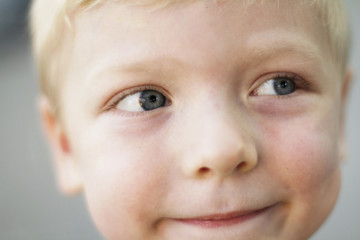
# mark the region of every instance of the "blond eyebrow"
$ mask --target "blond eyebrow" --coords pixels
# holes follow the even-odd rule
[[[132,73],[155,74],[159,75],[166,74],[174,76],[180,73],[180,69],[182,69],[185,64],[174,58],[168,57],[160,57],[162,58],[147,59],[143,59],[128,63],[123,63],[111,64],[103,66],[98,67],[92,70],[89,75],[89,81],[96,79],[103,74],[109,72],[115,72]]]
[[[161,70],[165,71],[168,69],[174,70],[179,69],[185,65],[186,64],[182,63],[174,58],[166,57],[162,58],[158,58],[147,60],[141,60],[137,62],[128,64],[125,64],[121,66],[121,70],[127,72],[131,73],[133,72],[137,73],[138,72],[151,72],[154,70]]]
[[[323,59],[321,57],[320,50],[318,46],[309,41],[305,40],[300,40],[302,35],[297,34],[299,33],[294,33],[283,31],[279,32],[274,39],[272,32],[268,33],[262,34],[255,39],[249,39],[248,48],[251,49],[251,53],[252,59],[258,60],[271,58],[271,57],[288,53],[293,53],[301,55],[307,59],[312,62],[316,62],[320,63]],[[280,34],[281,38],[278,38]]]
[[[318,56],[320,56],[317,51],[310,47],[305,46],[293,45],[280,45],[276,46],[272,46],[267,48],[258,48],[254,49],[253,54],[253,58],[256,59],[267,59],[272,57],[287,53],[293,53],[301,55],[310,60],[316,61],[320,61],[322,59]]]

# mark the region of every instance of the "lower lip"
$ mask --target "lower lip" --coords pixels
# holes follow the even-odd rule
[[[265,208],[251,212],[247,214],[240,215],[232,217],[220,219],[177,219],[177,221],[187,224],[204,228],[215,228],[231,226],[237,224],[245,222],[257,217],[258,216],[263,214],[271,208],[274,206],[270,206],[270,207]]]

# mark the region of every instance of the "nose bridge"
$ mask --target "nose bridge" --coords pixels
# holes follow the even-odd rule
[[[189,149],[191,149],[184,159],[183,169],[186,175],[194,177],[215,176],[224,177],[234,173],[243,173],[252,169],[257,164],[257,158],[256,149],[252,137],[250,124],[241,110],[240,106],[235,107],[235,104],[227,104],[227,101],[221,101],[217,102],[208,98],[206,107],[202,107],[196,111],[197,117],[192,121],[190,130],[192,133]]]

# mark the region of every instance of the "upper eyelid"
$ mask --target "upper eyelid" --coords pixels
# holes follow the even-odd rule
[[[250,88],[250,93],[252,93],[264,83],[267,81],[277,78],[288,78],[294,81],[301,89],[308,90],[312,88],[313,86],[312,82],[306,79],[295,73],[289,72],[274,72],[272,73],[268,73],[264,74],[259,77],[258,77],[253,86],[253,87]]]

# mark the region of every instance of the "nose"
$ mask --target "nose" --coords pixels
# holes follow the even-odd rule
[[[215,176],[221,178],[236,174],[243,174],[249,172],[256,167],[258,160],[258,156],[255,141],[250,124],[247,119],[243,117],[237,111],[215,108],[210,110],[207,107],[207,111],[194,119],[188,126],[183,128],[183,134],[188,135],[189,145],[183,152],[182,167],[184,174],[189,177],[200,178]]]

